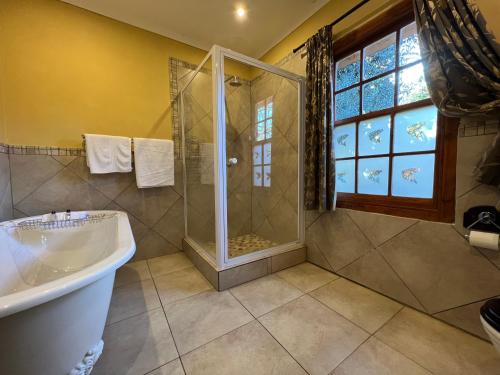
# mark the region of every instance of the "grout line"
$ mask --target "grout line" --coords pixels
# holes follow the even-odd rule
[[[140,316],[154,311],[158,309],[161,309],[161,305],[158,306],[148,310],[143,311],[139,313],[131,315],[127,317],[111,323],[107,324],[105,324],[105,328],[107,328],[113,326],[118,323],[120,323],[126,320]]]
[[[413,219],[417,221],[416,222],[411,224],[406,228],[396,234],[392,236],[388,239],[379,244],[380,245],[375,246],[375,249],[381,247],[396,237],[407,231],[414,226],[415,226],[421,222],[421,220],[415,219]]]
[[[178,359],[181,364],[182,369],[183,367],[184,375],[186,374],[184,370],[183,365],[180,359],[180,357],[178,357],[174,359],[151,370],[144,374],[142,375],[146,375],[151,374],[157,370],[176,361]]]
[[[160,304],[160,306],[164,314],[169,331],[177,353],[177,358],[181,359],[180,358],[180,355],[176,341],[172,331],[170,323],[168,319],[168,317],[165,311],[165,308],[159,294],[157,286],[153,277],[152,276],[151,271],[149,265],[149,264],[146,260],[146,264],[149,272],[152,278],[153,284],[159,300]],[[184,365],[181,360],[181,365],[185,374],[185,371]],[[164,363],[162,366],[165,365]]]

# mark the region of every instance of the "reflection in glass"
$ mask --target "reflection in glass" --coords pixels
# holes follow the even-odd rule
[[[263,144],[263,163],[266,164],[271,164],[271,144],[270,142]]]
[[[266,111],[266,117],[268,118],[272,118],[273,114],[273,105],[272,98],[268,98],[267,100]]]
[[[358,133],[358,152],[360,156],[383,154],[389,153],[390,145],[390,131],[391,121],[390,116],[384,116],[362,121],[360,123]]]
[[[383,195],[388,195],[388,181],[389,157],[382,157],[380,158],[364,158],[358,160],[358,193],[364,194]]]
[[[261,141],[265,139],[265,123],[263,120],[262,122],[258,122],[256,125],[256,141]]]
[[[435,159],[435,154],[424,154],[420,155],[398,156],[393,158],[392,195],[397,196],[421,198],[432,198],[433,194],[434,169]]]
[[[336,76],[335,91],[340,90],[350,86],[359,82],[360,80],[360,51],[358,51],[346,57],[336,63]]]
[[[266,120],[265,139],[269,139],[272,138],[272,119],[267,119],[269,120]]]
[[[356,138],[356,127],[355,123],[346,125],[338,126],[334,128],[334,142],[335,158],[344,158],[351,157],[355,156]]]
[[[260,145],[255,145],[253,148],[253,164],[256,165],[262,164],[262,146]]]
[[[412,21],[412,23],[402,28],[400,34],[399,64],[402,66],[418,60],[421,58],[416,23]]]
[[[254,186],[262,186],[263,178],[262,166],[254,166],[253,169],[253,178]]]
[[[429,98],[429,94],[425,80],[424,75],[423,67],[422,63],[420,63],[404,69],[399,72],[398,86],[398,105],[406,104]]]
[[[394,32],[364,48],[363,53],[364,58],[363,63],[363,79],[367,79],[386,72],[395,68],[396,42],[396,33]]]
[[[265,120],[266,114],[264,101],[262,101],[257,104],[257,122],[260,122]]]
[[[349,160],[336,160],[336,188],[337,192],[354,193],[355,179],[355,162],[354,158]]]
[[[394,104],[394,89],[395,75],[393,73],[369,82],[363,85],[363,102],[362,106],[363,114],[392,107]]]
[[[355,87],[335,95],[335,120],[340,120],[355,116],[359,114],[359,87]]]
[[[403,112],[396,113],[394,123],[394,152],[409,152],[435,150],[437,127],[437,108],[433,105],[429,106]]]
[[[265,165],[263,168],[263,186],[266,187],[270,187],[271,185],[271,166],[269,165]]]

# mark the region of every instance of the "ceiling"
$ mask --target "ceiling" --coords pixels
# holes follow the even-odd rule
[[[215,44],[223,46],[256,58],[260,57],[330,0],[168,0],[63,0],[63,1],[94,12],[135,26],[191,45],[206,50]],[[243,6],[248,12],[245,19],[240,19],[236,17],[235,11],[238,6]]]

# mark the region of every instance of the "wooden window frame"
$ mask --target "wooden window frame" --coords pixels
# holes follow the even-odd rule
[[[406,0],[389,9],[371,21],[349,33],[334,43],[334,62],[338,61],[360,50],[360,81],[358,85],[354,85],[338,90],[336,94],[355,87],[360,87],[360,111],[358,116],[333,122],[336,127],[356,122],[356,152],[355,157],[347,158],[339,158],[339,160],[356,160],[372,157],[389,157],[388,196],[351,193],[337,193],[337,207],[374,212],[433,221],[448,222],[453,222],[455,205],[456,154],[458,126],[458,119],[446,117],[438,113],[437,126],[436,147],[434,152],[430,151],[403,153],[397,153],[398,156],[435,153],[434,184],[433,197],[429,199],[390,196],[391,189],[393,146],[394,118],[395,114],[403,111],[432,105],[431,98],[403,105],[397,105],[398,89],[398,71],[418,64],[421,60],[407,64],[403,67],[399,67],[399,48],[396,48],[396,61],[395,68],[363,81],[363,48],[391,33],[396,32],[397,47],[399,46],[400,29],[415,20],[411,1]],[[366,119],[379,117],[386,115],[391,115],[391,125],[390,152],[382,155],[358,156],[358,132],[359,122]],[[393,73],[395,74],[394,106],[390,108],[363,114],[361,95],[363,83],[369,82]],[[357,168],[355,178],[355,185],[357,189]],[[335,88],[335,72],[333,87]]]

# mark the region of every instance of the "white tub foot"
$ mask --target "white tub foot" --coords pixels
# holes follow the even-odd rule
[[[86,353],[82,361],[77,364],[70,372],[69,375],[88,375],[91,373],[94,366],[97,361],[102,353],[104,344],[102,339],[97,344]]]

